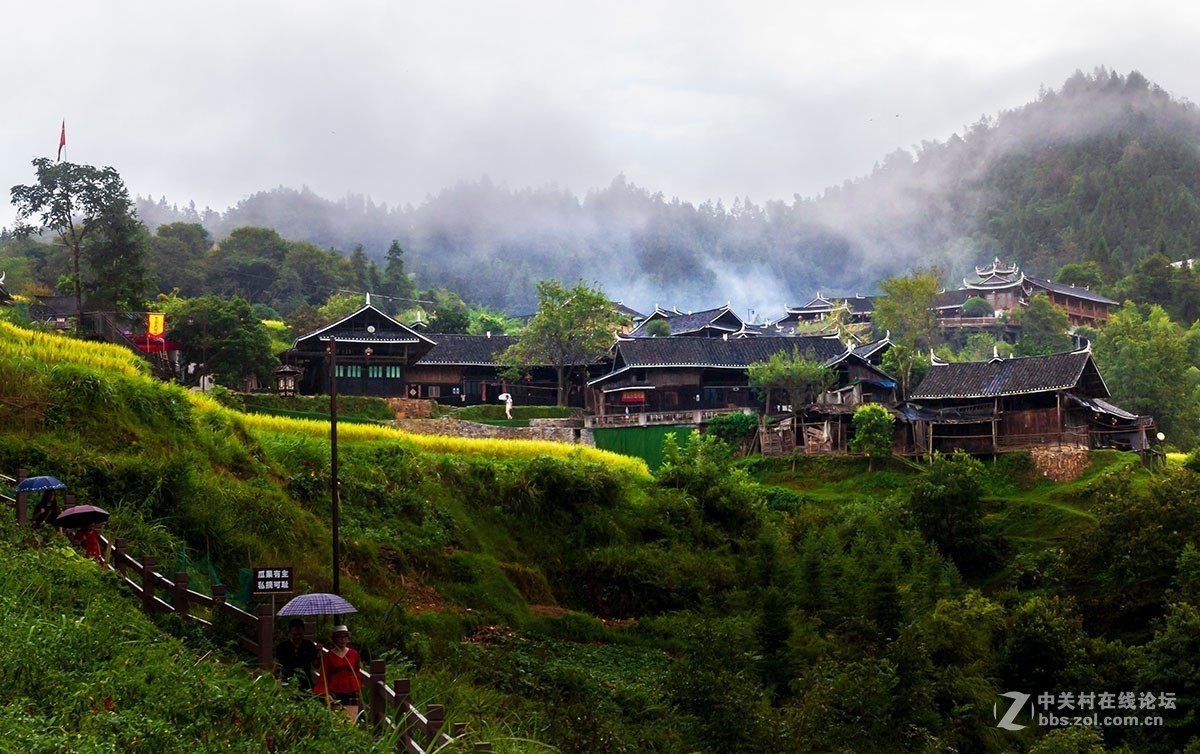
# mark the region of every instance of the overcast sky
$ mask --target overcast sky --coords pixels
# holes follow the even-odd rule
[[[456,2],[207,0],[193,3],[41,0],[5,4],[0,69],[5,72],[0,130],[0,225],[12,224],[7,188],[33,180],[32,157],[56,155],[61,121],[66,121],[66,160],[117,168],[132,194],[223,210],[257,190],[305,186],[331,200],[350,192],[369,194],[378,204],[414,203],[461,179],[489,178],[512,187],[559,185],[581,195],[621,174],[640,186],[691,202],[748,197],[755,201],[817,195],[823,188],[865,174],[887,153],[928,140],[944,140],[970,123],[1035,99],[1041,86],[1057,89],[1077,69],[1137,70],[1177,97],[1200,102],[1200,2],[1109,2],[787,2]]]

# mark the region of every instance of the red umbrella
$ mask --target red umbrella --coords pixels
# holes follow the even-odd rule
[[[91,523],[101,523],[107,520],[110,516],[109,512],[96,506],[86,505],[78,505],[65,509],[55,520],[56,525],[65,528],[82,528]]]

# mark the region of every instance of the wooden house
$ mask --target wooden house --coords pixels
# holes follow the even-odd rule
[[[615,348],[612,371],[590,382],[596,415],[588,420],[594,426],[618,426],[626,424],[683,423],[703,421],[714,413],[738,410],[792,415],[798,411],[801,423],[821,424],[833,447],[845,448],[846,426],[855,408],[865,402],[895,403],[895,382],[866,359],[857,355],[836,337],[784,337],[763,335],[755,337],[713,339],[690,337],[639,338],[619,341]],[[777,353],[797,351],[819,361],[837,372],[836,384],[809,406],[772,405],[768,407],[748,382],[747,368],[753,363],[765,361]]]
[[[937,305],[939,320],[943,327],[962,326],[961,308],[968,298],[975,297],[984,298],[990,305],[995,315],[1025,306],[1032,295],[1045,294],[1053,304],[1065,310],[1072,326],[1100,327],[1106,322],[1113,307],[1118,306],[1118,302],[1091,291],[1087,288],[1061,284],[1027,275],[1015,265],[1008,266],[995,259],[989,266],[976,268],[974,277],[963,278],[963,286],[957,290],[942,292]],[[983,322],[977,326],[987,326],[991,322]]]
[[[818,292],[815,298],[800,306],[785,308],[785,316],[774,324],[785,330],[796,327],[799,323],[821,321],[844,313],[846,321],[853,323],[868,323],[874,311],[876,297],[856,295],[844,298],[834,297],[827,297]]]
[[[1106,402],[1110,394],[1088,348],[1066,353],[1009,359],[995,358],[986,362],[944,362],[937,359],[922,382],[913,391],[900,413],[911,429],[907,450],[915,454],[959,450],[980,454],[1040,446],[1109,447],[1145,450],[1154,424],[1149,417],[1137,417]]]
[[[298,337],[291,348],[283,354],[283,360],[304,370],[295,388],[302,395],[329,393],[330,381],[328,348],[331,340],[336,342],[335,376],[337,392],[341,394],[389,397],[408,395],[408,370],[436,344],[432,339],[397,321],[368,303],[351,314],[331,324]]]

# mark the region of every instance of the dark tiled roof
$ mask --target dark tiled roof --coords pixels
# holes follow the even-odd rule
[[[727,306],[696,312],[682,313],[659,309],[630,334],[631,337],[650,337],[644,333],[645,324],[656,319],[665,319],[670,328],[671,335],[678,335],[697,332],[707,327],[714,327],[731,333],[739,331],[742,325],[742,320]],[[717,325],[716,321],[723,318],[733,321]]]
[[[868,313],[873,312],[878,296],[866,296],[856,295],[840,297],[836,296],[826,296],[820,295],[805,304],[797,307],[787,307],[786,311],[791,314],[809,311],[829,311],[835,301],[844,302],[850,311],[858,313]]]
[[[1027,276],[1026,280],[1036,287],[1052,292],[1075,297],[1094,302],[1116,306],[1120,303],[1085,288],[1057,283]]]
[[[647,316],[623,304],[623,302],[618,301],[612,303],[615,311],[624,316],[628,317],[635,322],[639,322],[645,319]]]
[[[382,344],[415,343],[433,344],[432,340],[394,319],[369,303],[352,313],[335,322],[299,336],[294,342],[293,349],[301,350],[303,345],[310,342],[315,344],[330,337],[336,337],[338,341],[358,343],[378,343]]]
[[[845,352],[845,347],[838,339],[817,337],[786,337],[760,336],[745,338],[692,338],[686,337],[642,338],[621,341],[618,345],[618,365],[635,368],[667,367],[671,366],[744,368],[752,363],[765,360],[777,352],[798,349],[802,354],[812,350],[813,357],[825,363],[837,358]]]
[[[934,309],[960,307],[967,299],[973,296],[979,296],[978,292],[966,288],[940,292],[935,299]]]
[[[437,344],[418,361],[416,365],[464,365],[495,366],[497,355],[517,341],[516,336],[500,335],[487,336],[455,334],[432,334]]]
[[[914,401],[945,398],[986,398],[1069,389],[1079,389],[1088,397],[1108,397],[1108,391],[1088,351],[1079,351],[1041,356],[992,360],[987,362],[958,362],[932,366],[924,379],[909,397]]]
[[[853,349],[853,354],[865,360],[868,360],[882,350],[889,348],[892,344],[889,338],[885,338],[869,343],[865,344]]]

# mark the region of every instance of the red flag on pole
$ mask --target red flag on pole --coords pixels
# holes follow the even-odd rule
[[[58,155],[57,160],[61,162],[61,155],[62,151],[66,144],[65,125],[65,119],[62,123],[62,127],[60,135],[60,141],[58,149]]]

